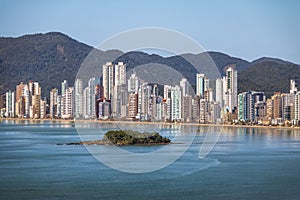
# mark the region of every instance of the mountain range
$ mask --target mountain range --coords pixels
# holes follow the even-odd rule
[[[7,37],[0,37],[0,66],[1,70],[0,77],[0,94],[4,93],[8,90],[14,90],[17,84],[31,80],[39,82],[42,88],[43,95],[48,97],[51,89],[55,87],[60,89],[60,84],[63,80],[67,80],[72,86],[81,65],[92,50],[96,59],[101,58],[97,65],[102,66],[105,62],[112,61],[121,61],[126,63],[128,71],[138,66],[150,63],[154,63],[166,65],[176,70],[189,80],[189,82],[195,84],[196,74],[198,71],[208,74],[208,77],[216,74],[210,70],[211,63],[215,63],[219,73],[223,77],[225,67],[231,64],[235,64],[238,72],[238,88],[239,92],[251,90],[264,91],[269,98],[275,91],[282,92],[289,92],[289,79],[295,79],[300,83],[300,66],[293,63],[275,58],[260,58],[251,62],[238,58],[233,57],[219,52],[206,52],[198,54],[184,54],[179,56],[163,57],[158,55],[135,51],[126,53],[116,50],[103,51],[94,49],[93,47],[77,41],[64,34],[57,32],[49,32],[51,33],[27,35],[15,38]],[[99,70],[94,72],[99,75]]]

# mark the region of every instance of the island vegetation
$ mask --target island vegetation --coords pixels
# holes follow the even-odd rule
[[[65,145],[90,145],[94,144],[103,145],[119,145],[117,146],[126,145],[163,145],[168,144],[172,141],[170,139],[162,136],[157,132],[140,132],[132,130],[111,130],[107,132],[106,132],[102,139],[102,140],[87,141],[68,143]]]
[[[109,142],[116,145],[125,145],[144,144],[167,144],[171,142],[172,141],[168,138],[161,136],[159,133],[155,132],[144,132],[142,133],[137,131],[129,130],[112,130],[107,132],[104,136],[102,140],[104,142]]]

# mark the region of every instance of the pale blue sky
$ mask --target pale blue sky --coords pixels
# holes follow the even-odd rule
[[[263,56],[276,57],[295,62],[300,64],[300,1],[264,0],[239,1],[213,0],[202,1],[198,0],[171,1],[161,0],[144,1],[138,0],[101,1],[41,0],[0,0],[0,36],[20,36],[26,34],[54,31],[62,32],[79,41],[95,46],[110,36],[129,29],[145,27],[159,27],[173,29],[183,33],[193,38],[207,50],[224,52],[230,55],[243,58],[250,61]]]

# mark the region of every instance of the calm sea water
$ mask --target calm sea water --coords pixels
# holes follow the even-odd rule
[[[184,155],[172,165],[162,170],[143,174],[130,174],[111,169],[94,158],[84,146],[76,146],[56,145],[60,143],[75,142],[80,140],[74,124],[68,123],[13,121],[1,121],[0,126],[0,191],[1,199],[300,199],[300,131],[293,130],[277,129],[226,128],[220,137],[218,143],[206,158],[201,160],[197,157],[203,136],[198,135],[194,143]],[[162,135],[170,137],[177,131],[185,131],[190,127],[181,128],[177,126],[162,127]],[[162,147],[131,147],[124,147],[127,151],[139,152],[152,151]],[[105,129],[110,129],[112,125],[105,125]],[[189,131],[197,131],[192,125]]]

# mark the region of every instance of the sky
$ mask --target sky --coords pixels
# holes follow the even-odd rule
[[[300,64],[300,1],[294,0],[248,0],[184,0],[180,1],[172,0],[153,0],[149,1],[133,0],[112,0],[108,1],[76,0],[0,0],[0,36],[9,37],[16,37],[28,34],[58,31],[68,35],[73,38],[88,45],[95,46],[114,35],[127,30],[146,27],[158,27],[171,29],[183,33],[197,41],[205,50],[221,52],[251,61],[261,57],[274,57]]]

